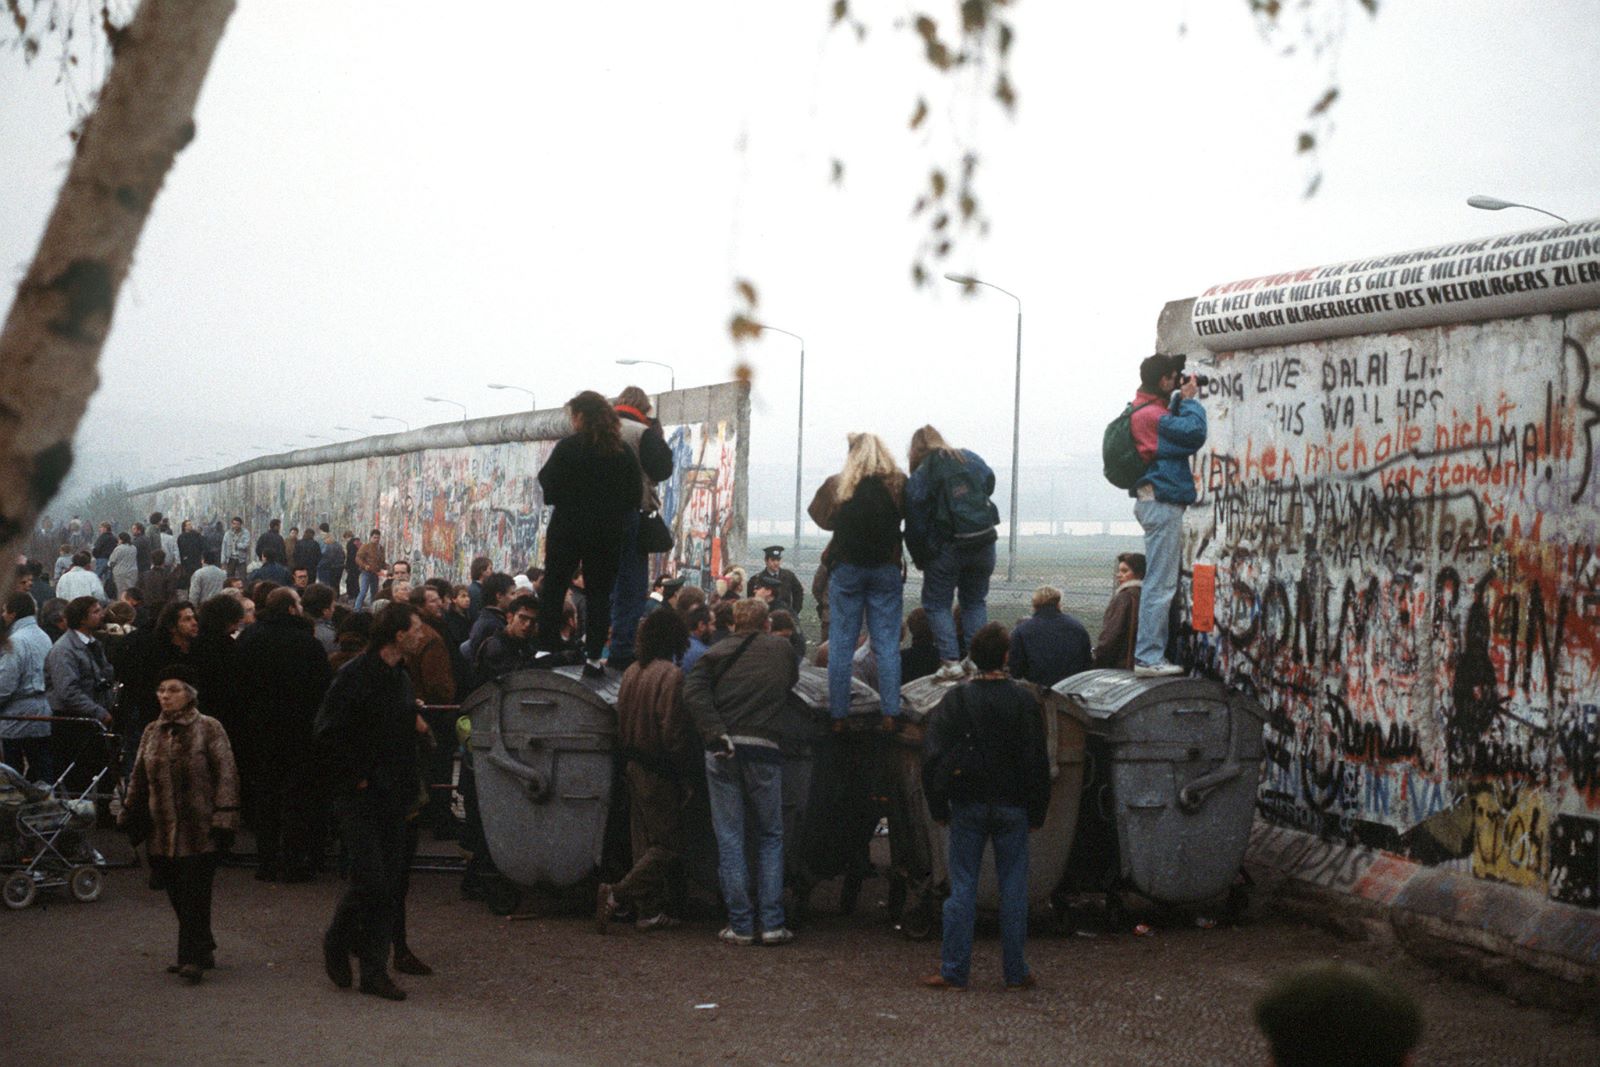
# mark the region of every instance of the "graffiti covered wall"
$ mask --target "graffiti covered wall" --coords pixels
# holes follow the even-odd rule
[[[1600,312],[1588,311],[1294,344],[1210,356],[1212,378],[1202,395],[1210,421],[1209,442],[1194,463],[1201,501],[1186,516],[1186,594],[1214,580],[1214,610],[1190,613],[1189,652],[1206,671],[1256,691],[1270,715],[1259,814],[1272,822],[1461,869],[1584,907],[1600,906],[1600,473],[1593,468],[1594,430],[1600,417]]]
[[[409,558],[418,572],[464,581],[473,556],[488,555],[497,570],[516,571],[540,562],[547,514],[536,474],[568,426],[559,412],[538,412],[436,427],[256,460],[241,467],[135,491],[139,509],[207,522],[239,514],[253,535],[265,530],[268,519],[281,518],[284,528],[327,522],[336,533],[348,528],[362,536],[373,527],[383,530],[390,558]],[[749,386],[736,383],[661,394],[656,407],[676,459],[673,477],[661,486],[664,518],[674,531],[675,546],[656,566],[703,583],[745,555],[745,471],[748,465]]]

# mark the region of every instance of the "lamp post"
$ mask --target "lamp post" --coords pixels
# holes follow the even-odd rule
[[[336,425],[332,428],[338,431],[359,434],[364,432],[356,428],[343,425]]]
[[[619,359],[615,361],[618,365],[630,366],[643,364],[657,366],[669,370],[670,389],[675,392],[675,370],[672,365],[658,361],[642,359]]]
[[[324,435],[312,433],[309,433],[304,436],[309,439],[332,442],[334,439],[331,438]]]
[[[379,414],[375,414],[371,416],[374,420],[393,421],[401,423],[407,433],[411,428],[409,422],[400,418]]]
[[[525,393],[530,397],[530,411],[537,411],[536,398],[533,391],[522,387],[512,385],[493,383],[488,383],[487,388],[494,390],[512,390]]]
[[[802,529],[801,509],[802,493],[804,389],[805,365],[805,341],[803,337],[790,331],[757,322],[757,327],[762,330],[770,330],[793,338],[800,344],[799,357],[799,376],[797,426],[797,444],[794,513],[793,549],[798,555]]]
[[[433,396],[427,396],[422,398],[425,402],[442,403],[455,406],[461,409],[461,419],[463,422],[467,420],[467,409],[465,405],[455,401],[444,398]]]
[[[1019,453],[1020,427],[1020,383],[1022,348],[1022,306],[1020,298],[1015,294],[997,285],[966,275],[945,272],[944,278],[967,287],[982,286],[997,290],[1012,298],[1017,303],[1016,324],[1016,340],[1010,509],[1008,547],[1007,582],[1014,581],[1018,531]]]
[[[1521,208],[1541,213],[1565,223],[1570,221],[1563,217],[1536,206],[1502,200],[1498,198],[1481,195],[1472,195],[1467,200],[1468,205],[1475,208],[1484,210],[1497,211],[1509,208]]]

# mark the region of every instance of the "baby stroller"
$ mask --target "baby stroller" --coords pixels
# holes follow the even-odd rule
[[[8,908],[19,910],[29,907],[40,889],[66,887],[79,902],[96,901],[102,892],[105,859],[88,841],[87,832],[96,825],[94,793],[106,771],[98,773],[79,797],[70,796],[60,783],[49,787],[28,781],[13,768],[0,762],[0,876],[0,896]]]

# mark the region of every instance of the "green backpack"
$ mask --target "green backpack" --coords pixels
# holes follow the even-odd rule
[[[1111,484],[1120,489],[1132,489],[1150,466],[1140,455],[1135,444],[1131,425],[1134,412],[1159,401],[1149,401],[1136,408],[1130,402],[1119,415],[1108,424],[1104,433],[1102,453],[1104,475]]]

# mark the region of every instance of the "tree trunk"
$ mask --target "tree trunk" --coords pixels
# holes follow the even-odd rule
[[[96,108],[84,127],[77,151],[36,254],[0,332],[0,559],[15,558],[72,465],[72,437],[98,383],[97,365],[120,290],[151,207],[178,152],[194,138],[194,105],[227,21],[235,6],[234,0],[143,0],[133,21],[112,40],[114,60]],[[14,568],[0,565],[0,588],[10,590]]]

